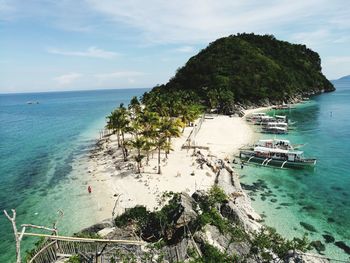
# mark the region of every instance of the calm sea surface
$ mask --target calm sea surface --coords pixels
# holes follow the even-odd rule
[[[0,94],[0,236],[0,262],[13,262],[14,248],[13,235],[11,225],[2,212],[5,209],[15,208],[17,212],[17,224],[28,223],[51,226],[57,217],[57,209],[64,209],[65,215],[59,225],[59,229],[65,234],[70,234],[82,227],[94,223],[94,216],[87,214],[87,207],[92,203],[85,198],[86,187],[73,182],[79,179],[74,173],[74,163],[91,149],[99,135],[99,130],[105,125],[105,117],[122,102],[128,103],[132,96],[141,96],[147,89],[131,89],[127,90],[114,90],[18,94]],[[26,101],[39,101],[39,104],[28,105]],[[30,246],[28,240],[24,245],[24,250]]]
[[[87,213],[90,202],[86,198],[86,187],[76,182],[82,179],[74,173],[74,163],[79,161],[93,146],[99,131],[104,124],[106,115],[121,102],[127,103],[131,97],[141,95],[146,89],[136,90],[116,90],[0,95],[0,210],[17,208],[18,223],[30,223],[50,226],[57,216],[57,209],[64,209],[65,215],[58,228],[65,234],[69,234],[93,223],[95,219]],[[290,238],[307,233],[310,240],[319,240],[326,245],[325,256],[341,259],[349,259],[348,255],[333,242],[326,243],[323,235],[331,235],[336,241],[341,241],[350,246],[350,99],[350,82],[336,83],[336,92],[313,97],[311,101],[287,113],[296,124],[290,134],[279,137],[288,139],[297,144],[304,143],[305,156],[314,156],[319,160],[315,169],[298,171],[247,166],[241,171],[242,183],[249,187],[254,186],[254,191],[250,191],[254,208],[263,215],[266,224],[275,228],[286,237]],[[9,262],[13,259],[14,247],[11,225],[4,216],[0,216],[0,262]],[[25,103],[31,100],[39,101],[41,104],[29,105]],[[30,242],[26,242],[24,248],[28,248]],[[305,223],[309,226],[309,231],[305,227]]]
[[[349,260],[350,255],[337,246],[335,242],[343,242],[350,247],[350,82],[334,82],[338,91],[313,97],[311,101],[287,112],[275,112],[279,114],[287,113],[291,120],[296,122],[293,129],[288,135],[275,137],[288,139],[295,144],[306,144],[302,149],[306,156],[317,157],[317,164],[315,170],[294,170],[266,168],[249,165],[239,172],[242,177],[241,181],[246,187],[254,190],[249,192],[253,202],[253,207],[263,216],[266,225],[274,227],[285,236],[289,238],[296,236],[302,236],[305,232],[311,241],[320,241],[326,245],[325,255],[336,259]],[[334,237],[335,241],[327,243],[325,239],[326,235]],[[261,138],[272,138],[274,137],[265,135]]]

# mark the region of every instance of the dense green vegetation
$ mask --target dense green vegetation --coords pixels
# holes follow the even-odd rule
[[[174,218],[178,207],[179,194],[174,194],[170,201],[159,211],[150,212],[143,206],[136,206],[130,209],[123,214],[115,218],[115,222],[116,226],[120,227],[124,227],[128,224],[132,224],[136,226],[137,231],[141,236],[144,240],[149,241],[156,242],[162,239],[167,243],[171,243],[175,242],[178,236],[175,232],[174,221],[178,218]],[[181,232],[183,233],[183,229]]]
[[[333,91],[334,87],[321,72],[321,61],[319,55],[304,45],[299,45],[277,40],[271,35],[238,34],[216,40],[189,60],[183,67],[178,69],[175,76],[166,84],[155,87],[143,96],[143,102],[153,109],[161,105],[172,112],[176,105],[188,105],[197,104],[210,108],[217,108],[224,113],[229,113],[232,109],[234,104],[260,104],[264,102],[279,103],[286,101],[298,95],[312,94],[324,91]]]
[[[151,105],[141,105],[137,98],[133,97],[127,109],[123,103],[111,113],[107,118],[107,128],[112,130],[117,135],[118,143],[118,147],[122,150],[124,161],[127,161],[129,156],[129,149],[134,149],[136,153],[132,156],[137,165],[137,169],[140,174],[145,157],[147,166],[151,151],[157,151],[158,159],[158,173],[161,173],[160,168],[160,164],[161,152],[164,151],[166,159],[172,149],[171,144],[171,139],[175,137],[179,137],[184,127],[198,118],[201,112],[201,108],[195,104],[188,106],[180,104],[171,111],[164,106],[160,106],[155,108]],[[131,135],[127,139],[126,134]]]
[[[175,223],[179,215],[179,204],[180,194],[174,194],[167,204],[159,211],[150,212],[144,206],[137,206],[127,211],[115,219],[116,226],[123,227],[130,225],[136,226],[136,231],[144,240],[153,242],[151,246],[155,249],[155,253],[159,253],[162,247],[166,245],[176,244],[183,238],[188,237],[190,231],[193,233],[203,230],[206,225],[211,225],[217,227],[221,234],[230,237],[230,243],[244,243],[249,245],[250,249],[248,254],[241,256],[220,251],[215,247],[205,242],[199,245],[203,254],[201,258],[194,249],[189,249],[188,254],[191,258],[189,262],[195,263],[214,262],[244,262],[248,259],[253,259],[257,262],[271,262],[274,257],[278,256],[282,261],[288,256],[288,252],[292,250],[305,251],[309,249],[309,243],[305,236],[301,239],[286,240],[281,236],[272,228],[263,228],[258,232],[248,234],[242,227],[222,216],[220,212],[220,206],[226,202],[229,198],[220,187],[213,186],[207,193],[197,198],[198,207],[195,209],[199,212],[197,218],[189,223],[185,228],[176,228]]]

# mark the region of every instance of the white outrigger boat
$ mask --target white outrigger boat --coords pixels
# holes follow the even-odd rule
[[[241,150],[239,156],[241,159],[245,160],[249,163],[251,162],[259,164],[263,166],[276,166],[280,168],[295,168],[297,169],[316,166],[316,159],[312,158],[305,158],[303,155],[303,151],[294,150],[290,149],[272,148],[258,146],[251,150]]]
[[[260,122],[262,117],[266,117],[267,115],[266,113],[260,112],[256,112],[258,113],[253,113],[249,116],[246,119],[246,120],[254,123],[259,122]]]
[[[263,127],[262,130],[263,133],[276,134],[287,134],[288,132],[288,127],[272,126],[265,126],[267,127]]]
[[[276,149],[276,148],[280,149],[289,150],[296,150],[305,145],[303,144],[290,144],[292,143],[288,140],[284,139],[280,139],[274,138],[276,139],[262,139],[253,145],[247,145],[240,148],[240,150],[254,150],[255,147],[259,147],[272,148]]]
[[[276,121],[277,122],[288,123],[288,117],[284,115],[275,115],[274,117]]]
[[[289,140],[279,139],[261,139],[263,140],[259,140],[254,146],[250,148],[251,150],[255,147],[259,147],[274,148],[282,149],[287,150],[294,150],[295,148],[291,143]]]

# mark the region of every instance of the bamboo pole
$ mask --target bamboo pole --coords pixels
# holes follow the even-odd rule
[[[33,256],[29,262],[30,263],[35,262],[33,261],[37,258],[44,260],[42,257],[43,257],[42,253],[47,250],[50,246],[54,245],[56,241],[53,241],[42,248]]]
[[[147,243],[143,241],[129,240],[122,240],[102,239],[98,239],[82,238],[76,237],[60,236],[56,236],[44,234],[30,233],[24,233],[25,237],[26,236],[46,237],[52,240],[70,241],[75,242],[81,241],[82,242],[88,242],[107,243],[117,243],[121,244],[140,245],[144,245]]]

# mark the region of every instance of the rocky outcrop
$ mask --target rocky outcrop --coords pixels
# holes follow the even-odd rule
[[[193,209],[197,207],[197,204],[195,200],[186,193],[184,192],[182,193],[181,193],[179,201],[178,214],[176,217],[175,223],[175,227],[178,228],[183,227],[187,225],[192,221],[194,221],[197,217],[198,216],[197,212]]]
[[[111,219],[107,219],[100,222],[89,227],[85,228],[80,231],[80,233],[88,233],[86,234],[93,233],[97,233],[102,230],[106,228],[112,228],[114,225],[112,220]]]
[[[208,244],[224,255],[235,255],[244,262],[260,262],[260,254],[251,254],[254,249],[253,241],[254,233],[261,230],[263,226],[258,222],[262,219],[252,208],[250,199],[241,187],[238,176],[228,163],[222,160],[210,160],[197,152],[197,157],[201,163],[206,164],[216,175],[216,185],[227,195],[220,201],[208,202],[209,194],[204,191],[197,191],[191,196],[186,193],[176,194],[165,209],[161,215],[150,212],[144,216],[151,215],[151,221],[145,220],[144,232],[141,225],[137,225],[137,220],[129,220],[127,225],[123,227],[116,227],[110,219],[82,230],[83,233],[98,233],[101,237],[109,239],[142,240],[149,242],[150,246],[132,246],[126,245],[111,250],[114,254],[106,255],[117,260],[114,250],[127,254],[137,255],[138,262],[174,262],[185,261],[195,254],[199,257],[205,255]],[[282,261],[268,249],[264,252],[272,253],[274,259],[270,262],[281,262],[300,263],[305,262],[324,263],[329,261],[311,254],[299,253],[291,251]],[[236,236],[232,229],[241,231],[245,234]],[[211,209],[215,210],[215,214],[211,214]],[[145,261],[144,258],[152,258]],[[202,213],[206,213],[203,218]],[[227,231],[222,229],[231,229]],[[226,228],[221,227],[226,225]]]

